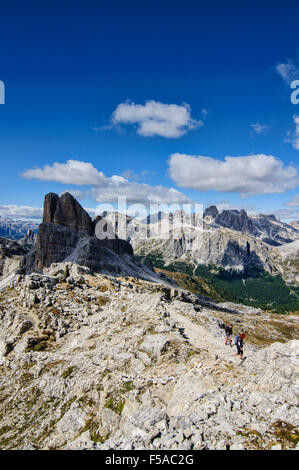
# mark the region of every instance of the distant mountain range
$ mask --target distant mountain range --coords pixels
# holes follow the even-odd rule
[[[204,219],[215,227],[224,227],[247,234],[264,242],[269,245],[275,246],[279,246],[286,243],[290,243],[299,238],[299,226],[288,224],[276,219],[275,215],[264,215],[262,214],[249,216],[244,209],[240,211],[236,210],[224,210],[220,213],[214,205],[204,211]]]
[[[9,218],[5,218],[0,216],[0,236],[2,237],[9,238],[14,240],[18,240],[24,238],[29,230],[30,230],[36,233],[38,229],[38,224],[34,222],[30,221],[16,220]]]
[[[286,243],[290,243],[299,238],[299,221],[295,221],[288,224],[279,220],[273,215],[266,215],[262,214],[249,216],[245,210],[224,210],[220,213],[216,206],[210,206],[203,212],[204,226],[207,229],[212,228],[216,229],[222,227],[230,229],[251,236],[260,240],[271,246],[279,246]],[[178,211],[168,214],[161,212],[152,215],[141,221],[143,224],[152,225],[168,220],[170,224],[174,224],[179,220],[188,222],[190,219],[193,225],[197,225],[198,216],[185,214],[184,211]]]
[[[255,307],[283,312],[299,310],[299,230],[296,223],[288,224],[280,221],[273,215],[248,215],[245,210],[224,210],[220,213],[215,206],[208,207],[203,214],[186,214],[181,210],[169,215],[162,212],[142,221],[115,213],[105,214],[105,221],[111,224],[118,237],[111,240],[97,238],[97,222],[103,219],[99,216],[93,221],[87,213],[71,195],[66,193],[60,197],[50,192],[45,198],[43,221],[36,236],[34,232],[38,227],[35,223],[0,218],[0,226],[4,232],[0,260],[2,277],[9,275],[21,261],[21,270],[42,272],[61,262],[78,264],[96,272],[136,277],[170,284],[169,273],[184,273],[187,277],[179,279],[183,286],[191,285],[202,294],[216,296],[219,300],[247,304]],[[7,240],[13,238],[20,240]]]
[[[279,273],[289,282],[299,282],[298,272],[293,268],[297,258],[297,243],[293,243],[299,239],[299,222],[295,221],[289,224],[280,221],[273,215],[248,215],[245,210],[224,210],[220,212],[216,206],[210,206],[204,212],[202,217],[198,214],[187,214],[182,211],[177,211],[171,214],[160,212],[141,221],[128,216],[124,219],[116,213],[105,214],[105,218],[111,223],[115,232],[123,224],[126,230],[125,236],[118,236],[127,240],[132,246],[136,255],[141,259],[162,269],[174,263],[180,266],[187,263],[195,274],[197,267],[202,265],[207,266],[213,265],[229,270],[233,270],[241,272],[250,267],[264,270],[271,274]],[[31,221],[16,220],[0,217],[0,236],[11,239],[18,240],[23,239],[29,230],[35,234],[38,230],[38,224]],[[165,237],[165,233],[169,227],[169,235]],[[287,245],[288,249],[278,249]],[[292,262],[287,262],[290,257]],[[182,229],[182,220],[184,224]]]
[[[279,220],[273,215],[257,215],[251,216],[244,210],[224,210],[220,213],[214,205],[204,211],[203,218],[195,214],[188,215],[181,211],[170,214],[160,213],[142,221],[126,216],[127,239],[132,245],[135,253],[142,262],[150,262],[157,268],[183,272],[199,276],[205,266],[211,271],[221,269],[237,273],[245,278],[263,272],[273,275],[281,275],[284,280],[290,283],[299,284],[299,273],[297,268],[299,230],[296,223],[288,224]],[[116,229],[122,224],[120,216],[115,213],[110,213],[105,217]],[[169,236],[164,236],[169,226]],[[185,225],[179,224],[183,220]]]

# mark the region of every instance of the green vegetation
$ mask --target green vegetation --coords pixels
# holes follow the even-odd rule
[[[75,370],[75,366],[72,366],[68,368],[62,373],[62,377],[65,379],[69,377],[73,372]]]
[[[299,441],[299,430],[289,423],[284,422],[280,420],[278,420],[273,424],[274,432],[275,435],[277,439],[282,445],[283,449],[286,447],[292,447],[292,448],[296,447],[296,446]]]
[[[278,420],[266,431],[266,436],[262,436],[258,431],[244,428],[238,431],[237,434],[246,438],[246,443],[249,449],[263,450],[268,449],[277,444],[280,444],[283,450],[290,449],[294,449],[298,443],[299,437],[298,430],[292,425],[288,423]],[[267,443],[265,439],[267,439]]]
[[[251,267],[247,267],[243,272],[227,271],[221,268],[209,267],[207,272],[207,268],[199,266],[194,274],[203,273],[203,268],[206,268],[205,274],[209,280],[213,283],[214,287],[226,296],[227,300],[271,311],[277,313],[283,313],[299,311],[299,292],[288,287],[280,275],[272,276],[264,270]]]
[[[151,261],[154,267],[170,277],[174,278],[178,284],[192,292],[206,296],[220,302],[231,302],[243,304],[275,313],[299,312],[299,287],[287,285],[280,275],[272,276],[261,268],[250,266],[246,267],[244,271],[227,270],[213,265],[206,266],[200,264],[194,271],[194,264],[186,262],[175,262],[165,266],[161,254],[154,254],[152,253],[144,257],[138,257],[143,262]]]
[[[192,350],[190,349],[187,353],[186,361],[187,359],[187,361],[193,357],[194,356],[200,353],[199,352],[199,351]]]
[[[11,428],[8,426],[2,426],[4,427],[0,428],[0,436],[10,431]]]
[[[107,401],[105,405],[106,408],[110,409],[116,413],[120,415],[121,414],[125,404],[125,399],[121,397],[119,397],[111,396]]]
[[[134,389],[134,386],[132,381],[126,381],[128,382],[124,382],[121,389],[112,391],[105,405],[106,408],[110,409],[116,413],[120,415],[121,414],[126,402],[124,397],[122,395]]]
[[[92,441],[96,443],[104,443],[110,437],[110,433],[109,432],[104,436],[100,435],[98,431],[99,425],[97,422],[93,421],[92,417],[86,422],[85,427],[81,429],[80,434],[84,432],[89,431],[90,435]]]
[[[110,302],[109,298],[105,296],[98,296],[97,301],[96,300],[97,305],[102,306],[103,306]]]
[[[94,442],[99,443],[103,443],[107,440],[109,439],[110,435],[108,432],[106,436],[102,436],[96,431],[90,433],[91,439]]]
[[[39,343],[34,346],[33,346],[32,350],[36,352],[44,351],[47,347],[48,346],[47,342],[44,341]]]
[[[132,381],[127,381],[129,382],[125,382],[123,386],[123,391],[127,391],[126,392],[130,391],[134,389],[134,386]]]
[[[76,401],[77,397],[78,396],[73,396],[70,400],[62,404],[60,411],[60,418],[58,419],[61,419],[69,409],[74,401]]]

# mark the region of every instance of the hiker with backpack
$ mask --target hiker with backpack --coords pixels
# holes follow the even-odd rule
[[[232,346],[232,339],[231,341],[232,333],[232,325],[225,325],[225,329],[226,337],[225,345],[226,345],[230,344],[228,345]]]
[[[241,360],[243,359],[244,349],[244,341],[246,336],[244,332],[241,332],[240,334],[235,337],[235,344],[237,348],[237,354],[236,352],[235,356],[240,356]]]

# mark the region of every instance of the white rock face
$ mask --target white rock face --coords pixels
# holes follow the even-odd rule
[[[297,226],[284,223],[272,216],[262,215],[248,216],[247,211],[225,210],[219,213],[216,207],[212,206],[205,211],[202,217],[186,214],[182,210],[170,215],[163,213],[158,214],[150,220],[139,221],[129,217],[119,220],[120,215],[112,213],[105,217],[113,227],[122,226],[122,236],[129,240],[134,249],[134,253],[143,257],[149,254],[156,256],[163,261],[165,266],[173,262],[188,262],[195,265],[208,265],[212,264],[229,269],[242,270],[249,265],[262,268],[271,273],[278,272],[285,276],[286,280],[298,281],[292,277],[284,265],[284,253],[298,251],[299,230]]]
[[[162,335],[150,335],[145,338],[141,345],[141,349],[148,353],[148,354],[152,354],[156,356],[163,354],[166,350],[169,343],[169,342],[168,338]]]
[[[295,448],[298,420],[298,323],[297,316],[272,316],[263,312],[230,310],[225,306],[204,303],[201,298],[179,289],[171,289],[156,283],[130,278],[94,275],[76,266],[55,265],[44,275],[33,274],[14,281],[13,288],[0,292],[0,449],[173,449],[177,450],[226,449]],[[223,321],[232,323],[234,333],[246,328],[245,361],[234,355],[236,349],[225,345],[225,336],[218,324]]]
[[[65,438],[70,439],[74,438],[80,429],[84,427],[86,421],[87,415],[79,406],[75,401],[70,408],[63,417],[57,424],[56,428]]]

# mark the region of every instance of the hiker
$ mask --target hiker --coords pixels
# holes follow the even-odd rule
[[[243,352],[244,341],[246,336],[244,332],[241,332],[240,334],[235,337],[235,344],[237,348],[237,353],[234,355],[236,356],[240,355],[241,360],[243,359],[243,355],[244,351]]]
[[[232,339],[231,341],[232,333],[232,325],[225,325],[225,329],[226,337],[225,345],[226,345],[230,344],[228,345],[232,346]]]

